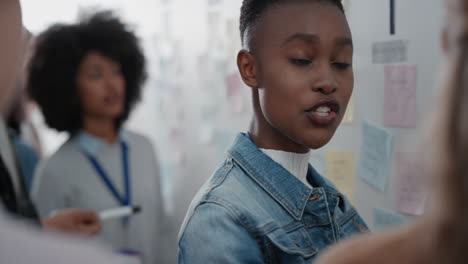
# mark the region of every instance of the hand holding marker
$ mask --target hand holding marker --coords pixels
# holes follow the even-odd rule
[[[104,210],[99,212],[99,217],[100,221],[103,221],[118,218],[127,217],[137,213],[141,212],[141,207],[139,206],[123,206],[125,207],[121,207],[110,209]]]

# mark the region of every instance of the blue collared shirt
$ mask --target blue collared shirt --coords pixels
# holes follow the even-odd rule
[[[87,131],[79,131],[72,139],[72,141],[79,146],[80,149],[93,156],[97,156],[100,149],[107,143],[103,140],[86,132]],[[124,142],[128,144],[128,133],[124,130],[120,130],[118,134],[118,138],[116,143],[119,143]]]
[[[347,199],[328,181],[322,177],[309,165],[307,180],[314,188],[310,188],[265,154],[245,135],[239,134],[228,152],[227,158],[223,164],[204,185],[193,200],[179,234],[179,263],[311,263],[320,251],[339,240],[352,234],[367,230],[367,226]]]

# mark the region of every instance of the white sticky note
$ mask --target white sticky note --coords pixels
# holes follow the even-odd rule
[[[408,40],[390,40],[392,41],[379,42],[373,43],[372,48],[372,59],[374,64],[382,64],[397,63],[406,62],[408,58]]]

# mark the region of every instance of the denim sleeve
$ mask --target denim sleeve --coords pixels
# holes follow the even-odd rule
[[[264,263],[261,251],[255,239],[251,237],[246,229],[242,226],[233,212],[226,208],[218,204],[212,203],[205,203],[198,206],[192,216],[179,240],[178,264],[219,263],[227,264],[242,263]]]

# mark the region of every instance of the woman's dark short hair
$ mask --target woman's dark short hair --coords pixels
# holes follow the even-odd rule
[[[262,17],[267,10],[272,7],[282,4],[295,3],[299,2],[310,3],[326,3],[331,4],[337,7],[344,13],[344,9],[343,7],[342,0],[243,0],[240,16],[240,33],[243,46],[249,43],[250,39],[245,38],[250,38],[247,34],[257,23]]]
[[[117,121],[118,128],[128,117],[135,103],[140,99],[142,86],[146,78],[145,58],[136,36],[131,30],[109,11],[102,11],[81,19],[77,24],[68,25],[62,24],[53,25],[37,37],[35,51],[29,65],[29,71],[27,85],[28,92],[32,99],[36,101],[40,107],[48,126],[57,130],[74,133],[82,128],[82,110],[76,84],[76,78],[79,66],[86,55],[91,51],[97,52],[119,63],[125,80],[126,87],[124,113]]]

